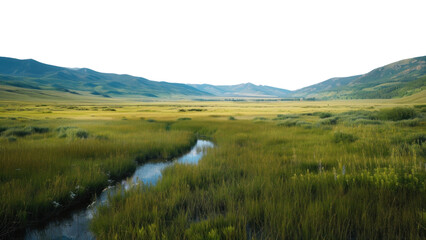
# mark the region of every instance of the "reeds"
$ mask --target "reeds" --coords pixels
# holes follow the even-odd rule
[[[196,165],[177,164],[165,169],[161,178],[155,186],[138,185],[122,194],[110,196],[110,203],[99,208],[90,226],[98,239],[424,239],[426,235],[426,167],[425,120],[423,107],[416,107],[411,110],[380,110],[381,106],[373,106],[364,102],[254,103],[155,103],[142,106],[110,106],[118,111],[71,110],[58,114],[59,105],[38,107],[52,109],[51,115],[60,117],[75,116],[85,118],[94,114],[94,120],[78,120],[50,119],[34,121],[22,119],[33,115],[11,115],[1,119],[0,172],[0,212],[2,233],[11,227],[21,226],[44,218],[106,185],[108,179],[119,178],[133,171],[136,161],[143,162],[151,158],[170,158],[184,152],[195,140],[195,136],[207,137],[215,142],[215,148],[207,150],[205,157]],[[47,132],[32,132],[26,136],[2,135],[10,128],[23,128],[28,126],[48,128]],[[62,126],[85,131],[84,137],[60,137],[60,131],[54,131]],[[235,116],[237,120],[229,121],[229,116]],[[187,109],[204,109],[201,111],[191,111]],[[107,117],[114,120],[99,120]],[[122,121],[124,115],[128,121]]]
[[[401,137],[398,132],[424,132],[422,128],[396,126],[392,124],[347,126],[336,122],[330,130],[316,127],[308,129],[296,126],[277,126],[274,122],[232,121],[206,120],[200,121],[194,120],[175,123],[174,128],[210,133],[217,147],[209,150],[207,155],[195,166],[176,165],[165,170],[157,186],[139,186],[123,195],[112,198],[111,205],[101,207],[94,219],[91,226],[97,237],[103,239],[129,239],[134,238],[151,239],[366,239],[400,238],[421,239],[425,237],[426,178],[425,157],[422,153],[422,146],[415,141],[407,142],[409,151],[405,151],[401,145],[389,139]]]
[[[75,126],[60,127],[54,125],[62,123],[51,119],[49,128],[57,131],[39,131],[29,136],[20,136],[15,142],[3,141],[0,147],[0,218],[3,226],[9,226],[1,231],[9,231],[42,220],[58,213],[77,202],[90,198],[90,196],[108,185],[108,179],[119,179],[133,172],[136,166],[135,160],[142,162],[152,158],[161,159],[169,159],[180,154],[191,147],[195,140],[194,134],[187,131],[164,131],[164,123],[148,123],[137,121],[130,121],[125,123],[118,121],[73,122]],[[45,128],[32,127],[27,131]],[[2,133],[9,137],[7,130]]]

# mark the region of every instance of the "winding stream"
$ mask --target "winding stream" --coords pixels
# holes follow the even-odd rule
[[[137,166],[135,173],[130,177],[115,186],[105,189],[98,197],[97,201],[91,204],[87,208],[77,210],[71,213],[67,219],[53,220],[41,229],[28,229],[25,234],[25,239],[31,240],[36,239],[95,239],[93,235],[89,230],[89,225],[97,206],[105,204],[108,198],[108,194],[113,194],[119,185],[123,186],[125,190],[130,187],[130,183],[137,183],[139,180],[146,184],[151,184],[155,185],[161,176],[162,170],[168,166],[179,163],[182,164],[197,164],[205,153],[207,148],[211,148],[215,146],[212,142],[204,140],[197,140],[197,142],[193,148],[186,154],[172,161],[167,162],[149,163]]]

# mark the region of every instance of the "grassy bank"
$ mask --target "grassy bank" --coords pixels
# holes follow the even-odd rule
[[[76,120],[58,120],[8,119],[0,120],[1,131],[0,160],[0,217],[2,224],[0,233],[5,234],[24,226],[41,221],[59,213],[78,202],[90,200],[92,194],[106,187],[110,181],[122,178],[133,172],[137,164],[135,160],[141,162],[151,159],[169,159],[182,153],[190,148],[195,142],[195,136],[189,131],[171,131],[166,129],[167,123],[128,120],[130,121],[116,120],[109,121],[101,120],[92,121]]]
[[[177,165],[167,169],[157,186],[141,186],[119,196],[111,197],[111,204],[100,208],[92,223],[92,228],[98,238],[103,239],[320,239],[386,239],[391,238],[408,239],[423,239],[426,235],[426,199],[425,122],[421,110],[416,111],[412,108],[392,109],[378,111],[310,112],[299,114],[281,114],[274,117],[254,118],[250,120],[201,120],[181,121],[173,125],[174,129],[202,132],[211,135],[217,145],[197,166],[185,166]],[[417,123],[406,124],[407,120]]]
[[[167,169],[156,186],[138,186],[122,195],[111,196],[111,204],[101,207],[92,221],[91,227],[98,239],[356,239],[381,239],[385,238],[424,239],[426,235],[426,156],[425,105],[382,100],[378,101],[282,102],[211,102],[131,103],[120,105],[85,105],[0,103],[0,162],[0,188],[1,216],[9,228],[44,218],[44,214],[58,211],[69,204],[87,191],[105,185],[108,179],[121,176],[134,169],[134,159],[141,161],[155,157],[166,158],[180,153],[194,141],[196,135],[209,136],[216,144],[197,165],[175,165]]]

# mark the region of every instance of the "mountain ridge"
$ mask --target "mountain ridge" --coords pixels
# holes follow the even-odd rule
[[[242,84],[230,85],[223,85],[201,84],[189,84],[189,85],[202,91],[210,93],[217,96],[230,97],[286,97],[291,91],[285,89],[277,88],[269,86],[261,85],[256,85],[252,83],[240,83]]]
[[[0,57],[0,86],[11,86],[24,89],[56,91],[69,94],[80,95],[86,95],[105,98],[119,98],[123,97],[163,99],[188,99],[192,97],[215,98],[239,97],[244,98],[287,98],[300,99],[298,98],[325,100],[330,99],[352,99],[395,98],[413,95],[426,89],[426,55],[394,62],[372,70],[368,73],[345,77],[337,77],[293,91],[264,85],[256,85],[252,83],[244,83],[233,85],[188,84],[152,81],[142,77],[138,77],[126,74],[103,73],[87,68],[66,68],[42,63],[32,59],[19,59]],[[28,94],[28,91],[20,91],[16,90],[12,91]]]
[[[55,66],[42,63],[32,59],[21,60],[10,58],[0,57],[0,80],[2,84],[20,87],[38,89],[64,91],[62,90],[84,91],[91,92],[92,94],[106,97],[128,95],[152,97],[191,96],[208,96],[211,94],[203,92],[185,84],[153,81],[141,77],[137,77],[126,74],[104,73],[99,72],[86,68],[81,68],[75,69]]]
[[[320,99],[361,99],[384,98],[390,98],[408,96],[426,89],[426,56],[406,59],[391,63],[374,69],[367,73],[354,76],[331,78],[322,82],[305,87],[292,92],[291,97],[314,97]]]

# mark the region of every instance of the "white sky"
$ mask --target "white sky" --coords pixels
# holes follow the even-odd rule
[[[426,1],[403,0],[399,1],[357,0],[353,1],[343,0],[332,1],[326,0],[273,1],[267,0],[249,1],[216,0],[212,1],[194,0],[111,1],[79,0],[67,1],[61,0],[43,1],[1,0],[0,5],[0,56],[24,59],[31,58],[45,63],[66,67],[85,67],[103,72],[124,73],[159,81],[189,83],[234,84],[249,82],[293,90],[323,81],[332,77],[347,76],[365,73],[377,67],[402,59],[426,55]]]

